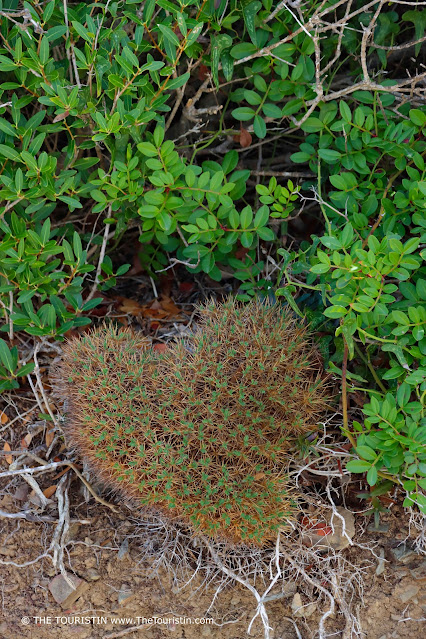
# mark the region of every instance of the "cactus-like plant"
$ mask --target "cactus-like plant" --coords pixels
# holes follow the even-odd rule
[[[222,304],[211,302],[200,308],[200,323],[191,338],[171,345],[165,353],[158,354],[148,347],[146,339],[132,332],[104,326],[66,344],[58,375],[67,413],[65,432],[70,442],[103,481],[133,503],[159,510],[190,525],[195,531],[236,542],[263,544],[276,536],[277,531],[295,513],[297,498],[290,485],[287,470],[295,440],[303,434],[316,429],[318,419],[327,407],[326,386],[321,375],[320,359],[305,326],[288,311],[279,306],[254,301],[244,306],[229,299]]]

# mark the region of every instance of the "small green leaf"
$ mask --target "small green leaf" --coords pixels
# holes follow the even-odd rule
[[[166,40],[167,40],[172,44],[178,47],[180,43],[178,36],[167,26],[160,23],[157,24],[157,25]]]
[[[238,107],[232,111],[232,116],[238,120],[245,121],[251,120],[255,116],[255,112],[252,108],[248,107]]]
[[[263,118],[259,115],[255,115],[253,125],[253,129],[255,134],[261,139],[263,139],[266,135],[267,130],[266,128],[266,124]]]
[[[0,360],[10,373],[13,373],[15,369],[14,360],[13,356],[6,343],[3,339],[0,339]]]
[[[148,157],[154,157],[158,156],[158,151],[154,145],[152,143],[148,142],[144,142],[137,144],[137,147],[140,152],[144,155]]]
[[[262,6],[262,3],[257,0],[241,0],[245,25],[249,34],[250,38],[254,45],[257,45],[255,24],[255,20],[257,13]]]
[[[351,460],[347,463],[346,467],[350,472],[357,473],[363,473],[371,468],[371,464],[369,462],[361,460]]]

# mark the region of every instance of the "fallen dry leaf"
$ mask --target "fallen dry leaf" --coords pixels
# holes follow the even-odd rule
[[[136,301],[128,298],[123,298],[119,307],[119,310],[131,315],[136,316],[142,315],[144,310],[144,306],[143,306]]]
[[[68,468],[66,468],[59,473],[53,477],[53,480],[57,480],[61,477],[66,473],[70,471],[72,469]]]
[[[13,459],[12,455],[5,455],[5,459],[6,461],[9,465],[12,464],[13,460]],[[5,451],[11,451],[11,447],[10,446],[6,441],[2,449]]]
[[[250,146],[252,142],[252,136],[249,131],[243,128],[241,128],[239,137],[239,141],[240,145],[242,148],[246,148]]]
[[[120,298],[120,303],[119,310],[125,313],[136,317],[141,316],[151,319],[165,319],[178,318],[180,315],[180,310],[169,297],[163,296],[160,300],[156,299],[148,305],[143,305],[135,300],[127,298]]]
[[[171,316],[177,318],[180,314],[180,310],[174,303],[170,298],[165,296],[161,299],[160,303],[163,310]]]
[[[54,439],[54,431],[52,430],[48,430],[46,431],[45,440],[46,446],[49,448],[52,443]]]
[[[48,499],[53,496],[53,495],[56,491],[57,487],[57,485],[53,485],[51,486],[50,486],[44,490],[43,491],[44,496]]]
[[[2,425],[6,424],[9,420],[8,416],[3,412],[1,412],[0,417],[0,422]]]
[[[21,447],[24,448],[28,448],[30,443],[31,443],[32,437],[32,435],[28,433],[25,437],[21,439]]]

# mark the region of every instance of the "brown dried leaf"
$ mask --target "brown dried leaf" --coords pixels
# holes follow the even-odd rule
[[[123,298],[121,303],[119,307],[119,310],[131,315],[136,316],[143,315],[144,307],[135,300],[130,299],[126,298]]]
[[[62,113],[57,115],[53,120],[53,123],[56,123],[61,121],[67,118],[69,114],[69,112],[67,109],[66,111]]]
[[[2,425],[6,424],[9,420],[8,416],[3,412],[1,412],[0,417],[0,421],[1,425]]]
[[[239,137],[239,141],[240,145],[242,148],[246,148],[250,146],[252,142],[252,136],[249,131],[243,128],[241,128]]]
[[[54,439],[54,431],[52,430],[48,430],[46,431],[45,440],[46,446],[49,448],[52,443]]]
[[[6,461],[9,465],[12,464],[13,460],[13,457],[10,455],[5,455],[5,457],[4,457]],[[11,447],[10,446],[6,441],[2,449],[5,451],[11,451]]]
[[[25,437],[21,439],[21,447],[24,448],[28,448],[30,444],[32,439],[32,435],[28,433]]]
[[[44,496],[48,499],[53,496],[56,491],[57,487],[57,485],[54,485],[50,486],[44,490],[43,491]]]

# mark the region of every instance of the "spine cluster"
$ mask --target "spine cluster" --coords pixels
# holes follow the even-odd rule
[[[200,322],[190,340],[176,342],[164,353],[158,354],[148,347],[146,340],[129,331],[104,326],[66,344],[59,374],[60,385],[67,407],[66,435],[71,443],[101,479],[127,499],[159,510],[190,525],[195,531],[232,541],[261,545],[274,538],[277,532],[295,512],[296,501],[286,472],[297,437],[316,429],[318,419],[327,407],[327,395],[318,354],[303,324],[282,308],[254,301],[242,307],[230,299],[222,304],[210,303],[200,308]]]

